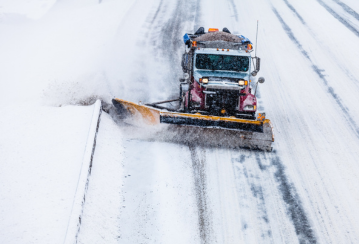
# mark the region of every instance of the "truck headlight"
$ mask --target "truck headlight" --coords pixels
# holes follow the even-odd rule
[[[238,83],[240,86],[248,85],[248,81],[246,80],[239,80]]]
[[[252,111],[256,110],[256,106],[254,105],[248,105],[244,107],[244,110],[247,111]]]
[[[208,79],[208,78],[203,78],[202,81],[202,83],[206,84],[206,82],[207,84],[209,80]]]

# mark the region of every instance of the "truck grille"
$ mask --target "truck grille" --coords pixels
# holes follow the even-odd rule
[[[209,81],[218,81],[223,82],[238,83],[239,78],[235,78],[219,77],[209,77]]]
[[[215,91],[215,94],[206,94],[206,109],[208,109],[211,113],[216,114],[221,113],[219,112],[223,109],[230,113],[233,113],[238,110],[239,96],[239,91],[237,90],[221,90],[207,89],[206,91],[212,92],[214,93]]]

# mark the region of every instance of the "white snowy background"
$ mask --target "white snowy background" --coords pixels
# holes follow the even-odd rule
[[[109,103],[114,96],[132,101],[154,101],[175,97],[178,93],[178,79],[181,75],[180,56],[184,49],[182,37],[185,32],[194,32],[199,26],[219,28],[227,27],[230,31],[244,35],[254,42],[256,34],[256,24],[259,19],[258,46],[257,54],[262,60],[260,75],[267,81],[259,86],[259,109],[266,112],[274,127],[275,139],[273,152],[250,151],[243,149],[213,148],[136,138],[136,128],[118,125],[106,112],[102,115],[78,243],[359,243],[359,82],[359,2],[355,0],[109,0],[0,0],[0,243],[63,243],[69,219],[93,109],[90,105],[97,98]]]

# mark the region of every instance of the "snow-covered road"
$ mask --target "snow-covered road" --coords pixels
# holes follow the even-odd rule
[[[259,23],[257,55],[262,58],[260,75],[266,78],[266,82],[259,85],[259,110],[266,112],[274,127],[275,139],[272,152],[253,151],[175,142],[157,137],[157,132],[116,123],[110,115],[103,113],[97,139],[97,143],[78,242],[86,243],[359,243],[359,149],[359,68],[359,2],[352,0],[222,0],[146,0],[128,1],[102,0],[101,5],[94,1],[71,11],[73,25],[70,29],[76,43],[89,37],[89,44],[58,46],[65,49],[70,46],[74,54],[64,60],[77,59],[80,69],[67,69],[45,94],[46,103],[71,103],[75,100],[95,96],[109,102],[113,96],[132,101],[150,102],[175,97],[178,93],[178,79],[181,75],[180,58],[184,50],[182,37],[185,32],[194,32],[199,26],[219,28],[227,27],[233,33],[240,33],[255,41],[257,19]],[[92,19],[91,27],[83,28],[84,32],[75,32]],[[67,80],[76,73],[75,86]],[[88,17],[73,21],[79,13]],[[59,6],[70,4],[70,0],[64,0]],[[8,71],[3,77],[12,77]],[[61,73],[59,68],[52,71]],[[9,99],[9,94],[3,96]]]
[[[259,87],[260,109],[266,111],[274,126],[276,138],[273,152],[263,152],[178,144],[137,139],[133,136],[135,128],[116,127],[121,135],[117,136],[118,150],[122,150],[123,179],[116,184],[124,184],[119,193],[122,197],[117,217],[117,231],[112,240],[122,243],[334,243],[358,243],[359,212],[356,207],[359,203],[358,180],[359,110],[357,104],[359,92],[359,71],[356,67],[358,56],[359,4],[354,1],[308,0],[297,2],[288,0],[256,1],[245,0],[239,1],[156,1],[141,2],[137,0],[126,24],[121,25],[121,29],[139,32],[137,45],[129,46],[130,50],[142,47],[134,63],[141,59],[141,72],[137,73],[130,87],[140,93],[118,91],[115,96],[133,100],[152,101],[163,98],[169,98],[178,92],[177,79],[181,73],[179,69],[179,58],[184,49],[180,39],[183,33],[192,32],[200,26],[221,28],[228,27],[232,32],[246,35],[254,42],[256,21],[259,20],[258,54],[262,59],[262,69],[260,75],[266,77],[266,82]],[[96,208],[86,207],[84,222],[79,241],[86,243],[95,236],[108,236],[107,231],[97,232],[90,217]],[[106,196],[93,195],[93,203]],[[94,180],[89,186],[99,187]],[[108,208],[106,203],[99,208]],[[92,222],[92,226],[87,226],[86,222]],[[139,21],[139,15],[146,21]]]

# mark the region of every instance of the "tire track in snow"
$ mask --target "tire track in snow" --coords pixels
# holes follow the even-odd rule
[[[199,229],[201,242],[202,244],[209,243],[210,235],[212,226],[210,221],[209,212],[207,204],[207,190],[205,165],[206,163],[205,153],[205,149],[202,149],[202,156],[200,159],[196,151],[196,147],[193,145],[189,145],[189,149],[190,151],[193,171],[193,175],[195,183],[196,201],[197,199],[198,217]]]
[[[237,23],[238,21],[238,14],[236,6],[234,2],[234,0],[229,0],[230,3],[232,7],[232,9],[234,13],[234,16]]]
[[[297,11],[288,1],[289,0],[283,0],[287,6],[297,17],[300,21],[308,30],[314,39],[316,39],[317,43],[320,43],[321,46],[323,44],[319,41],[317,39],[316,35],[312,30],[307,24],[302,17]],[[337,62],[336,62],[338,67],[339,67],[348,78],[355,82],[356,86],[359,82],[356,78],[356,77],[352,75],[351,71],[344,67],[343,66],[341,63]],[[326,51],[331,55],[334,61],[337,61],[335,56],[330,50],[328,47],[326,47]]]
[[[272,151],[274,152],[264,154],[264,159],[269,161],[269,167],[267,164],[263,163],[261,157],[260,158],[261,153],[254,151],[253,153],[255,156],[256,161],[259,168],[262,172],[269,170],[269,168],[273,167],[277,168],[274,174],[275,181],[279,184],[278,187],[279,190],[282,195],[282,199],[286,204],[288,216],[289,216],[292,222],[296,232],[298,238],[300,243],[317,243],[317,241],[313,230],[312,229],[301,202],[300,198],[296,192],[295,186],[290,183],[285,173],[285,168],[280,157],[276,154],[276,150]],[[265,205],[265,200],[263,195],[263,191],[261,186],[256,188],[251,183],[251,189],[253,196],[257,197],[261,203],[259,209],[262,213],[264,222],[269,225],[270,221]],[[246,158],[243,154],[237,161],[243,164]],[[271,237],[272,233],[269,229],[268,232],[261,235],[267,234],[268,237]],[[244,169],[244,174],[247,180],[249,176]],[[257,95],[260,99],[260,90],[257,90]],[[266,155],[270,155],[269,159],[266,158]],[[263,111],[265,106],[261,105]],[[275,156],[273,159],[273,154]]]
[[[242,154],[239,158],[232,158],[232,165],[234,173],[236,189],[239,198],[238,202],[241,213],[239,217],[241,220],[241,224],[240,228],[243,233],[245,243],[253,242],[251,234],[253,232],[257,233],[255,240],[263,242],[268,235],[271,239],[271,232],[269,222],[269,218],[266,209],[261,182],[261,175],[258,174],[258,168],[256,168],[252,161],[252,154],[246,156]]]
[[[161,9],[163,2],[163,0],[161,0],[159,6],[158,6],[156,11],[151,21],[150,22],[151,25],[154,23],[157,18],[158,15]]]
[[[257,211],[259,215],[260,219],[258,220],[261,225],[262,232],[261,237],[265,239],[268,238],[272,238],[272,233],[271,229],[269,216],[267,210],[266,204],[266,200],[264,196],[262,184],[261,183],[261,182],[257,179],[263,177],[258,175],[254,176],[252,174],[248,174],[244,168],[245,175],[250,186],[250,188],[252,195],[256,198],[258,202]],[[262,163],[260,156],[261,153],[256,152],[255,154],[254,152],[255,158],[255,162],[256,160],[260,172],[267,170],[267,166]],[[243,158],[241,158],[239,162],[244,162]]]
[[[185,1],[178,0],[177,4],[172,13],[172,17],[166,22],[162,24],[161,33],[161,40],[158,48],[161,54],[169,64],[170,71],[167,74],[167,80],[172,81],[169,85],[173,86],[172,93],[169,95],[172,97],[178,94],[179,84],[178,80],[182,75],[182,70],[180,65],[181,61],[181,55],[185,47],[182,38],[184,30],[189,24],[193,25],[193,22],[198,21],[200,9],[200,0],[192,1],[189,0]],[[191,29],[194,27],[191,25]]]
[[[306,25],[306,23],[302,17],[301,16],[296,10],[288,1],[289,0],[283,0],[288,7],[299,19],[301,21],[303,25]]]
[[[347,5],[339,0],[332,0],[335,2],[339,5],[348,13],[358,20],[359,20],[359,14]]]
[[[278,236],[272,234],[272,227],[281,229],[281,231],[275,230],[274,233],[282,233],[282,241],[293,241],[293,239],[298,238],[299,243],[319,243],[311,226],[310,221],[303,206],[295,187],[288,178],[285,172],[285,167],[276,151],[269,153],[262,153],[254,152],[246,156],[242,155],[238,158],[233,158],[236,179],[243,179],[236,183],[238,188],[242,191],[246,191],[244,185],[248,185],[253,197],[256,201],[251,200],[251,206],[255,206],[257,214],[256,223],[256,229],[260,230],[260,236],[263,242],[269,239],[276,243],[278,242],[278,239],[272,240]],[[268,207],[273,205],[272,200],[266,198],[265,192],[272,192],[275,187],[280,195],[278,201],[283,202],[284,210],[284,215],[279,214],[278,219],[270,219],[272,209]],[[282,228],[280,225],[281,218],[288,218],[294,228],[294,232],[290,239],[291,233],[282,232],[287,228]],[[253,169],[253,161],[246,165],[246,160],[254,157],[257,164],[257,168]],[[243,222],[242,230],[245,231],[249,227],[247,223]],[[268,182],[275,182],[278,184],[268,185]],[[240,207],[243,208],[249,207],[246,204]],[[274,210],[280,214],[281,211]],[[244,208],[243,211],[247,212]],[[272,220],[275,222],[271,223]]]
[[[179,0],[173,13],[173,17],[166,23],[164,23],[161,29],[162,40],[160,45],[163,47],[168,47],[169,50],[166,51],[162,49],[163,56],[169,61],[170,65],[173,69],[171,75],[171,80],[177,83],[179,76],[182,72],[180,65],[180,53],[182,42],[181,38],[183,33],[181,32],[187,21],[192,21],[193,25],[198,25],[200,18],[200,0],[190,2],[188,1],[183,1]],[[199,231],[201,242],[203,244],[209,243],[212,225],[207,203],[207,194],[205,165],[206,161],[205,154],[205,150],[203,150],[201,159],[197,154],[195,145],[189,145],[189,148],[191,156],[193,174],[195,185],[196,196],[198,215]],[[194,11],[188,11],[189,9]]]
[[[157,50],[161,50],[160,43],[157,41],[162,39],[162,35],[161,29],[163,25],[163,16],[166,12],[168,9],[168,3],[161,0],[158,5],[153,15],[149,15],[146,22],[143,27],[146,31],[144,37],[143,43],[148,43],[146,44],[152,48],[150,49]],[[157,57],[159,56],[159,52],[155,52],[154,51],[153,56]]]
[[[308,217],[307,217],[299,197],[294,186],[289,182],[285,173],[285,169],[283,164],[279,157],[277,156],[274,150],[274,157],[271,158],[271,165],[277,168],[274,174],[276,180],[279,184],[279,190],[281,191],[283,199],[287,206],[288,213],[294,225],[296,233],[298,237],[300,243],[317,243],[317,240],[313,230],[311,227]]]
[[[283,200],[287,204],[287,208],[288,214],[292,222],[294,227],[300,243],[317,243],[317,241],[313,231],[309,223],[308,217],[306,215],[300,199],[296,192],[294,185],[290,184],[286,176],[285,172],[285,168],[279,155],[275,155],[275,158],[265,159],[271,161],[269,166],[263,163],[259,152],[254,151],[255,158],[259,168],[262,172],[267,170],[271,167],[276,167],[275,180],[279,183],[278,187],[282,195]],[[270,219],[268,218],[268,214],[265,207],[265,200],[263,194],[262,186],[256,187],[251,183],[251,189],[253,196],[257,197],[261,203],[259,208],[263,215],[263,219],[269,226]],[[244,155],[241,155],[240,159],[238,160],[242,165],[246,158]],[[309,55],[303,49],[299,42],[297,42],[303,50],[303,54],[309,59],[310,59]],[[265,110],[264,106],[261,100],[259,100],[260,109]],[[257,97],[260,98],[260,89],[257,88]],[[244,170],[244,175],[248,180],[248,175]],[[268,237],[271,237],[270,229],[267,233]],[[275,150],[268,155],[276,154]],[[291,5],[296,14],[301,17]],[[286,2],[289,4],[288,0],[284,0]],[[292,34],[293,38],[295,36]]]
[[[134,55],[134,57],[132,52],[125,53],[125,55],[131,55],[135,58],[129,58],[129,65],[135,65],[142,68],[140,72],[132,72],[131,78],[133,82],[119,82],[117,92],[123,98],[128,98],[130,93],[132,98],[138,101],[147,101],[153,98],[152,93],[148,92],[148,87],[153,87],[156,85],[165,85],[165,81],[159,84],[157,77],[152,70],[158,70],[160,65],[152,60],[158,58],[153,54],[152,50],[158,38],[159,27],[165,16],[167,6],[166,1],[160,0],[145,1],[143,0],[136,0],[126,14],[123,20],[117,30],[117,42],[134,50],[143,50],[140,55]],[[137,17],[142,8],[148,9],[139,17]],[[123,33],[131,33],[130,38],[123,38]],[[123,54],[119,47],[118,53],[118,57]],[[127,41],[131,39],[131,43]],[[147,76],[149,72],[151,76]],[[138,91],[135,93],[132,91]]]
[[[294,185],[290,184],[285,173],[285,168],[279,156],[280,155],[276,155],[276,149],[268,155],[275,155],[275,158],[270,157],[268,160],[265,156],[268,154],[264,154],[264,159],[270,161],[270,165],[269,166],[263,163],[259,152],[254,152],[257,164],[259,168],[262,172],[267,171],[271,167],[276,167],[276,171],[274,177],[276,181],[279,185],[278,187],[284,201],[287,205],[288,214],[292,222],[295,229],[300,243],[317,243],[314,233],[309,223],[308,218],[306,215],[300,199],[296,192]],[[265,199],[261,199],[263,196],[263,192],[261,187],[259,191],[253,193],[256,197],[258,193],[261,201],[262,200],[262,206],[266,206],[265,205]],[[264,207],[263,214],[264,221],[268,215]],[[240,161],[242,164],[246,157],[241,155]],[[260,97],[260,89],[257,90],[257,97],[261,98]],[[261,107],[264,111],[264,108],[260,100]],[[269,224],[268,216],[266,223]],[[268,232],[268,237],[272,234]],[[246,175],[247,179],[249,177]]]
[[[274,7],[273,6],[272,10],[278,19],[287,35],[291,41],[295,44],[305,58],[310,62],[312,70],[314,71],[323,82],[324,85],[327,90],[327,91],[331,96],[339,107],[345,116],[346,119],[350,126],[353,130],[358,138],[359,138],[359,128],[355,121],[351,116],[348,110],[343,104],[341,98],[337,95],[332,87],[328,84],[328,80],[326,79],[324,73],[323,75],[324,70],[319,67],[313,62],[308,53],[304,49],[300,42],[298,40],[294,35],[291,29],[284,21],[280,15]]]
[[[201,4],[201,0],[197,0],[196,3],[197,4],[192,4],[192,9],[195,8],[195,11],[194,11],[192,16],[190,17],[193,18],[193,34],[201,25],[202,27],[202,22],[200,25],[201,15],[201,7],[200,9]]]
[[[177,55],[173,55],[177,53],[185,47],[184,43],[182,41],[183,32],[183,28],[188,22],[193,23],[196,25],[199,20],[200,11],[200,0],[192,1],[183,1],[179,0],[172,14],[173,17],[163,24],[161,31],[162,35],[162,40],[161,47],[167,47],[171,51],[165,50],[163,54],[170,60],[172,65],[180,67],[180,61],[172,58]]]
[[[330,7],[322,1],[321,0],[317,0],[318,3],[322,6],[335,18],[358,37],[359,37],[359,30],[357,29],[353,26],[347,21],[343,18]]]
[[[285,172],[285,168],[279,156],[280,155],[276,155],[276,149],[268,155],[275,155],[275,158],[270,157],[270,165],[268,166],[262,163],[262,161],[258,153],[255,154],[257,163],[261,171],[266,171],[270,167],[276,167],[276,171],[274,175],[276,182],[280,184],[278,187],[284,201],[287,205],[288,214],[293,224],[300,243],[317,243],[314,233],[309,223],[308,218],[306,215],[300,199],[296,192],[294,185],[290,184],[286,176]]]
[[[168,22],[164,23],[161,30],[162,36],[162,41],[161,46],[167,48],[162,49],[163,53],[170,62],[171,64],[175,65],[174,67],[179,70],[180,64],[179,60],[175,59],[178,55],[173,54],[178,54],[181,44],[181,32],[183,28],[183,24],[187,19],[187,15],[184,6],[185,2],[181,1],[178,1],[172,16],[173,16]]]
[[[162,40],[161,47],[168,47],[169,51],[165,49],[164,55],[170,60],[171,64],[175,66],[180,68],[180,60],[175,60],[177,59],[173,58],[177,56],[173,54],[179,53],[185,46],[182,41],[183,31],[184,27],[188,22],[193,23],[193,21],[198,21],[198,12],[200,12],[200,0],[194,1],[184,1],[178,0],[177,5],[172,13],[172,18],[168,22],[164,23],[161,30],[162,36]],[[179,59],[180,56],[177,55]]]

